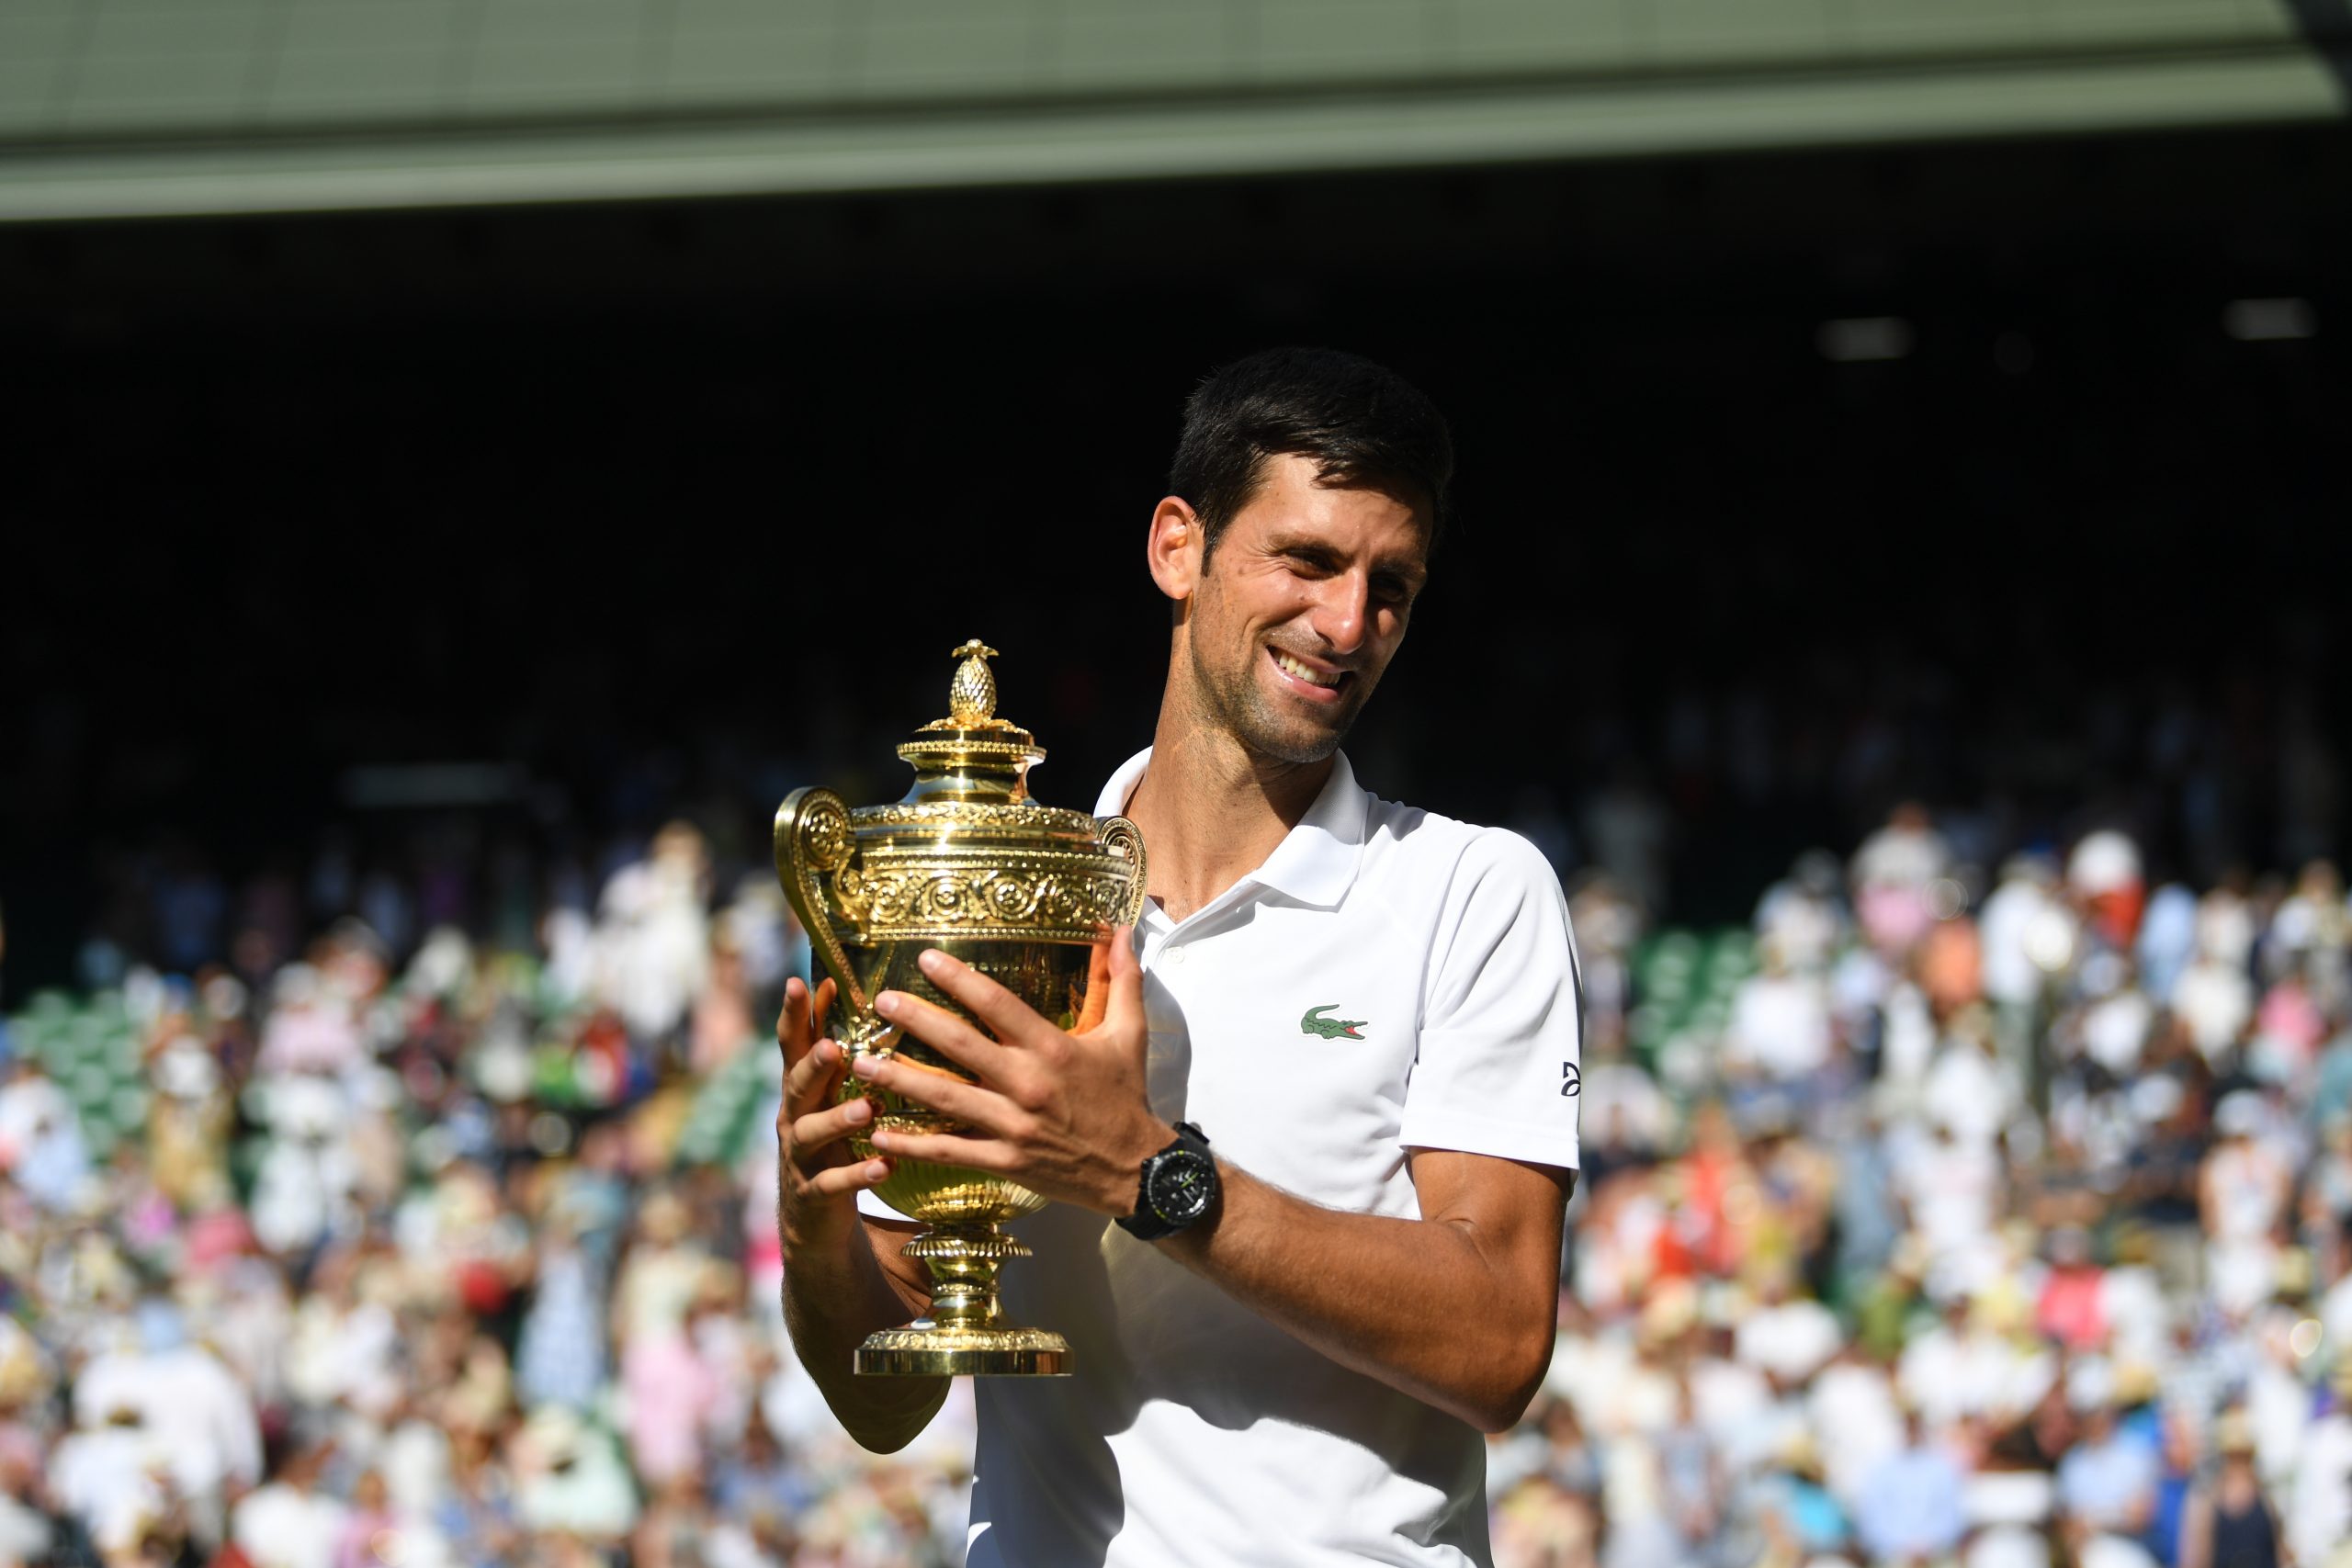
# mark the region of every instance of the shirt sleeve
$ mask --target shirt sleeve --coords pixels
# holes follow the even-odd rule
[[[1408,1083],[1399,1136],[1406,1146],[1452,1149],[1572,1169],[1577,1167],[1582,988],[1564,893],[1551,867],[1531,843],[1512,832],[1489,828],[1467,846],[1448,888],[1434,936],[1415,1060]]]

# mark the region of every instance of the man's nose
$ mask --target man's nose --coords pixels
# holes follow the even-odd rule
[[[1370,590],[1367,573],[1351,571],[1326,579],[1314,618],[1315,628],[1326,645],[1340,654],[1352,654],[1363,645],[1368,632],[1370,615]]]

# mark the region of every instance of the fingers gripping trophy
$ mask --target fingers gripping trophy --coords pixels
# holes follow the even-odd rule
[[[923,976],[915,960],[925,948],[943,948],[1066,1027],[1083,1018],[1091,957],[1108,929],[1136,921],[1146,890],[1144,846],[1132,822],[1041,806],[1028,797],[1025,773],[1045,755],[1030,733],[995,715],[996,683],[988,661],[997,651],[974,639],[956,649],[949,716],[922,727],[897,752],[916,770],[912,788],[897,803],[851,808],[833,791],[811,786],[788,795],[775,818],[775,858],[784,889],[840,996],[831,1032],[850,1060],[873,1055],[960,1077],[964,1071],[878,1016],[872,1002],[883,990],[904,990],[986,1027]],[[998,1302],[998,1269],[1030,1250],[1002,1226],[1044,1206],[1046,1200],[1012,1180],[957,1168],[902,1159],[875,1191],[888,1205],[924,1226],[905,1247],[933,1275],[931,1310],[910,1325],[869,1336],[854,1359],[857,1373],[888,1375],[1067,1374],[1070,1349],[1061,1335],[1006,1322]],[[871,1131],[963,1132],[951,1119],[844,1076],[842,1098],[872,1098],[875,1116],[854,1143],[858,1158],[875,1158]]]

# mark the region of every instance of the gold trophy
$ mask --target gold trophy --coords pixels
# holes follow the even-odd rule
[[[900,802],[850,809],[833,791],[803,787],[786,798],[775,818],[775,860],[784,889],[838,990],[828,1031],[851,1056],[877,1055],[968,1078],[960,1067],[879,1018],[872,999],[886,988],[914,994],[968,1019],[972,1016],[925,979],[915,961],[924,948],[940,947],[1002,985],[1044,1016],[1068,1025],[1081,1013],[1092,945],[1113,926],[1135,922],[1146,888],[1143,841],[1131,821],[1040,806],[1028,797],[1025,771],[1046,755],[1028,732],[995,716],[994,651],[975,638],[956,649],[949,716],[924,726],[897,753],[917,770],[913,786]],[[1064,1375],[1070,1351],[1061,1335],[1009,1324],[999,1307],[997,1275],[1001,1263],[1030,1253],[1001,1224],[1042,1208],[1046,1200],[1006,1179],[926,1162],[901,1159],[876,1191],[888,1205],[926,1226],[903,1249],[926,1262],[933,1279],[931,1310],[907,1326],[869,1336],[854,1358],[859,1374]],[[874,1129],[956,1133],[960,1122],[847,1077],[841,1094],[875,1100]],[[875,1157],[870,1141],[854,1139],[857,1158]]]

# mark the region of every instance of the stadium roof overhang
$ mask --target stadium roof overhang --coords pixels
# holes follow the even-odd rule
[[[1243,0],[1180,6],[1118,0],[17,0],[0,12],[0,221],[716,197],[1283,173],[2304,120],[2341,115],[2352,62],[2352,0]]]

